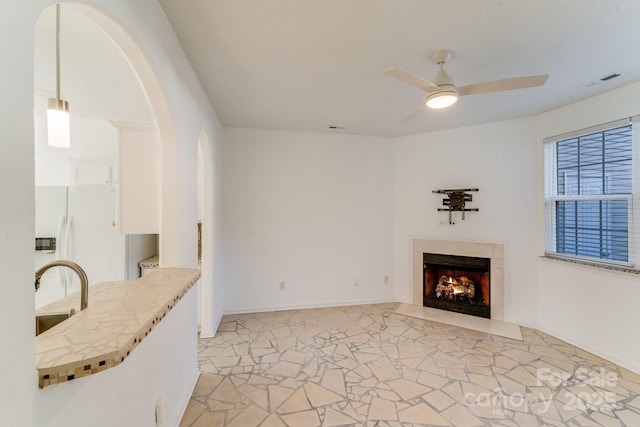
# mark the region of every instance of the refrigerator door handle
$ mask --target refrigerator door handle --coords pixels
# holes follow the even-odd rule
[[[65,259],[69,259],[70,255],[70,244],[71,238],[73,217],[69,214],[66,218],[65,228],[64,235],[64,255]],[[72,285],[72,278],[70,269],[64,269],[65,279],[65,296],[69,295],[68,294],[68,287]]]
[[[69,257],[70,247],[69,249],[70,243],[70,238],[72,231],[72,221],[73,217],[69,215],[69,216],[66,217],[66,221],[64,235],[65,239],[64,244],[64,248],[65,254],[63,255],[67,258]]]
[[[65,259],[66,253],[66,240],[65,236],[67,227],[67,217],[63,215],[59,219],[57,237],[57,243],[55,257],[57,259]],[[66,274],[65,269],[57,269],[60,285],[60,287],[64,287],[66,291],[67,286],[66,281]]]

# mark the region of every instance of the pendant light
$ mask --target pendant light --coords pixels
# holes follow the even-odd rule
[[[47,122],[48,132],[48,145],[53,147],[70,148],[70,132],[69,103],[65,100],[61,99],[60,94],[60,4],[56,4],[56,98],[48,98]]]

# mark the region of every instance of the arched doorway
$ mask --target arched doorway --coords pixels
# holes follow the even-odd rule
[[[139,276],[138,261],[157,253],[157,230],[124,231],[122,227],[122,184],[127,182],[123,175],[125,168],[121,161],[125,152],[131,162],[132,145],[149,139],[146,133],[157,139],[154,120],[145,92],[129,62],[112,39],[74,4],[60,5],[60,95],[71,103],[71,148],[60,148],[47,146],[47,100],[56,96],[56,5],[43,10],[36,25],[34,53],[34,124],[36,224],[36,239],[55,240],[55,248],[36,246],[35,268],[55,259],[68,259],[82,265],[92,283],[134,279]],[[79,279],[67,270],[43,276],[41,286],[36,295],[36,308],[79,290]],[[152,146],[142,159],[147,170],[150,159],[156,160],[159,147]]]
[[[195,246],[196,233],[191,228],[197,212],[189,207],[196,198],[195,192],[185,191],[185,185],[196,186],[196,144],[179,141],[178,134],[183,133],[176,128],[175,111],[166,94],[165,90],[143,50],[131,37],[120,24],[96,9],[82,4],[66,4],[62,7],[70,9],[78,16],[84,17],[83,26],[90,27],[102,33],[105,39],[112,44],[112,50],[127,64],[130,80],[137,84],[139,93],[146,103],[150,120],[157,131],[160,145],[159,202],[159,243],[160,265],[171,267],[196,267]],[[127,104],[126,100],[133,91],[130,85],[123,90],[127,95],[116,100],[116,104]],[[94,62],[111,73],[111,68],[103,62],[106,58],[99,56]],[[117,93],[108,82],[99,86],[103,92]],[[117,116],[112,119],[129,123],[129,116],[122,117]]]

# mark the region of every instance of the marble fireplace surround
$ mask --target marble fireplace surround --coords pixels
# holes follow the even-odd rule
[[[487,258],[491,259],[490,275],[491,320],[504,321],[504,245],[500,244],[439,240],[413,239],[413,304],[423,306],[423,253],[429,253]]]

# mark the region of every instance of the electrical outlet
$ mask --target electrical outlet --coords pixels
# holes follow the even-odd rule
[[[286,285],[284,281],[280,281],[282,282],[279,282],[279,290],[284,290],[286,289]]]
[[[353,281],[353,286],[355,287],[359,286],[359,282],[358,278],[354,278]]]

